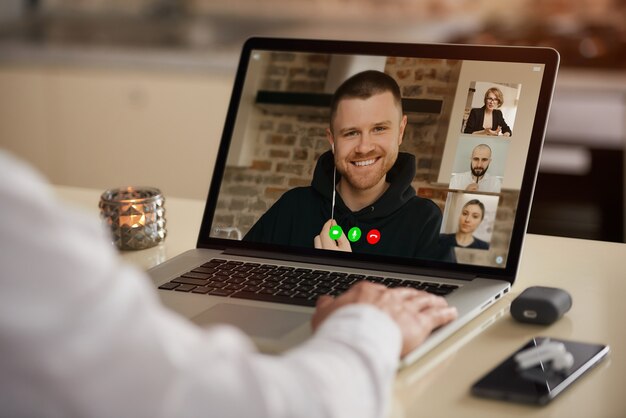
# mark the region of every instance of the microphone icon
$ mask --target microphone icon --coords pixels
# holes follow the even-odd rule
[[[361,232],[360,228],[356,227],[352,227],[349,231],[348,234],[348,238],[351,242],[355,242],[359,240],[361,237]]]

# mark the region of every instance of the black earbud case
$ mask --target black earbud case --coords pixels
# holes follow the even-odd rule
[[[510,310],[512,317],[521,322],[546,325],[554,323],[556,321],[572,307],[572,299],[569,293],[562,289],[556,288],[537,286],[526,288],[511,304]]]

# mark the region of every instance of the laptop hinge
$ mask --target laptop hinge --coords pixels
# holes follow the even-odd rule
[[[267,252],[256,250],[250,250],[238,248],[232,248],[224,250],[224,254],[250,257],[257,258],[264,258],[283,261],[291,261],[314,264],[320,264],[328,266],[344,267],[377,271],[429,276],[451,279],[466,280],[471,280],[477,277],[475,274],[462,273],[436,270],[418,267],[388,264],[378,263],[374,264],[363,261],[327,258],[318,256],[314,257],[309,257],[301,255],[297,255],[271,252]]]

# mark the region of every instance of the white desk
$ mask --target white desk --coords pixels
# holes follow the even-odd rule
[[[626,333],[623,328],[626,318],[626,245],[620,244],[533,235],[528,235],[520,271],[512,292],[415,364],[399,373],[394,394],[393,417],[578,417],[585,418],[626,416]],[[527,406],[475,398],[469,395],[470,385],[533,336],[543,336],[609,344],[612,350],[608,359],[545,407]],[[124,258],[145,268],[151,267],[195,246],[204,206],[204,201],[166,197],[166,213],[168,236],[163,244],[148,250],[122,253]],[[523,290],[530,285],[539,285],[561,287],[569,291],[573,298],[573,308],[559,322],[547,327],[521,324],[512,320],[508,312],[510,302]],[[100,191],[58,186],[56,190],[61,199],[85,208],[96,215]]]

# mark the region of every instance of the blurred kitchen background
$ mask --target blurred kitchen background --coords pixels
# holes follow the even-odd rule
[[[624,148],[626,143],[626,0],[508,0],[504,2],[477,0],[238,0],[3,0],[0,4],[0,145],[34,164],[55,184],[103,189],[127,184],[159,186],[166,195],[204,199],[208,188],[241,44],[251,35],[412,42],[441,42],[551,46],[561,53],[562,62],[528,232],[601,240],[625,242]]]

